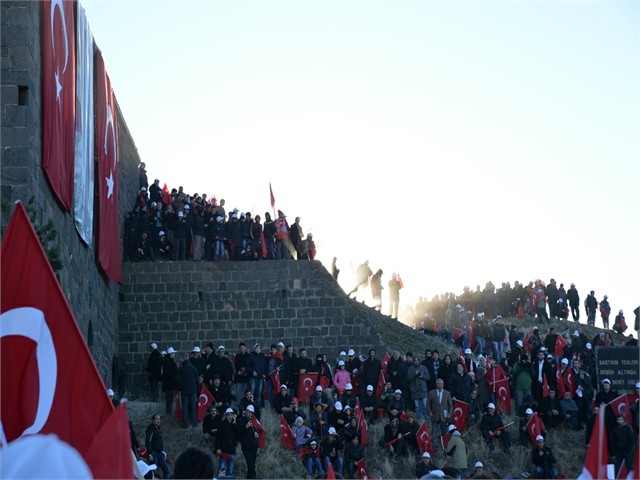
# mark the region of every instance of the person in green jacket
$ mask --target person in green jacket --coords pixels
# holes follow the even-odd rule
[[[457,469],[463,472],[467,469],[468,465],[467,449],[460,433],[452,423],[447,430],[452,435],[445,450],[445,454],[450,458],[448,465]]]
[[[518,412],[526,396],[531,394],[532,390],[532,383],[535,372],[529,360],[527,355],[523,354],[520,359],[520,361],[515,364],[512,371],[512,379],[515,395],[514,394],[516,411]]]

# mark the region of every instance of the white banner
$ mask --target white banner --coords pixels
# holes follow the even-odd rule
[[[77,15],[77,33],[76,98],[76,126],[75,149],[74,194],[73,204],[75,225],[81,237],[89,247],[93,247],[94,178],[95,173],[94,150],[94,48],[93,37],[90,30],[84,9],[78,2]]]

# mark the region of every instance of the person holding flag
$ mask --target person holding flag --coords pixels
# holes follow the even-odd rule
[[[501,416],[496,413],[495,404],[489,403],[487,407],[487,411],[483,416],[480,423],[480,429],[483,437],[486,441],[489,447],[490,451],[492,451],[494,447],[493,443],[495,438],[499,438],[505,450],[509,451],[510,445],[510,441],[509,432],[505,429],[511,424],[504,425]]]
[[[240,440],[242,451],[244,455],[247,467],[247,479],[257,479],[256,468],[257,453],[259,446],[259,440],[262,434],[265,433],[260,424],[255,417],[255,411],[253,405],[248,405],[244,413],[245,418],[244,423],[239,431]]]

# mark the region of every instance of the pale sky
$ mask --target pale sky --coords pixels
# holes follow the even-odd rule
[[[633,309],[640,304],[640,148],[639,2],[525,2],[331,1],[127,2],[82,0],[116,95],[151,181],[226,199],[227,207],[262,215],[269,210],[269,181],[273,186],[277,206],[292,220],[299,215],[304,233],[313,232],[319,258],[326,266],[337,255],[343,287],[349,291],[349,267],[369,259],[372,269],[384,269],[383,286],[396,270],[406,283],[400,299],[415,304],[416,299],[479,284],[554,279],[568,287],[574,281],[583,300],[592,288],[600,301],[606,293],[615,313],[621,308],[632,327]]]

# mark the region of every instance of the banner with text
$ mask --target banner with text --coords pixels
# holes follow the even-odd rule
[[[596,372],[599,385],[603,379],[607,378],[611,381],[613,390],[616,390],[620,393],[624,392],[629,393],[635,392],[635,385],[640,377],[639,347],[635,346],[622,346],[612,347],[596,346]]]

